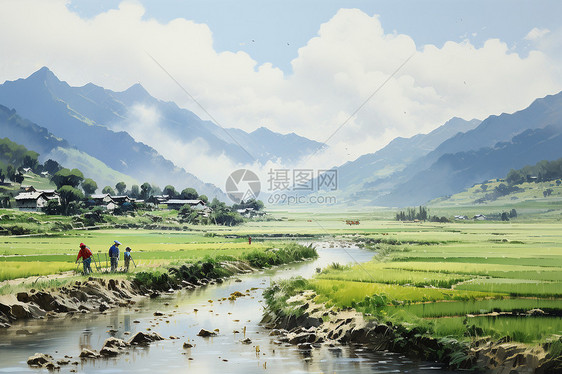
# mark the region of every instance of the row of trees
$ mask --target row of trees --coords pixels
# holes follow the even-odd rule
[[[449,222],[449,219],[443,216],[441,217],[435,216],[437,215],[431,216],[429,213],[429,209],[424,206],[419,206],[418,208],[412,207],[407,208],[405,211],[399,211],[396,215],[395,219],[398,221],[415,221],[413,220],[436,222]]]
[[[506,178],[509,185],[516,185],[528,182],[543,182],[556,180],[557,185],[562,184],[561,177],[562,179],[562,158],[552,161],[543,160],[532,166],[526,166],[517,170],[511,169]]]

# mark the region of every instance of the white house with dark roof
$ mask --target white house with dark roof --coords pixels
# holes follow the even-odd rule
[[[41,211],[41,209],[47,205],[48,201],[53,200],[57,200],[60,204],[60,198],[58,194],[53,190],[51,191],[41,191],[23,192],[15,197],[16,205],[17,208],[22,211]]]
[[[111,211],[115,209],[117,205],[115,201],[113,199],[109,194],[95,194],[90,196],[90,200],[94,201],[95,205],[105,207],[106,209]]]
[[[185,205],[187,204],[188,205],[192,207],[190,208],[197,209],[202,209],[206,207],[206,205],[204,201],[199,199],[193,200],[175,199],[171,199],[166,202],[166,203],[169,209],[179,209]]]

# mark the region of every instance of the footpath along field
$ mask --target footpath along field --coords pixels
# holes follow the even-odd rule
[[[354,238],[357,243],[378,252],[374,261],[350,267],[333,264],[307,283],[304,288],[312,288],[318,295],[318,301],[341,307],[353,307],[360,311],[375,316],[384,321],[422,327],[435,336],[473,337],[487,336],[528,343],[539,343],[562,333],[562,231],[559,224],[535,223],[524,224],[479,222],[462,224],[388,223],[386,232],[364,233]]]

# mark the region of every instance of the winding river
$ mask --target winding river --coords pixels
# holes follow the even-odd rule
[[[26,363],[27,358],[37,352],[50,354],[57,360],[67,355],[74,357],[69,360],[78,364],[63,365],[59,373],[69,373],[73,370],[80,373],[198,373],[399,373],[418,373],[436,370],[442,373],[446,372],[438,364],[415,361],[390,352],[372,352],[353,346],[330,347],[324,346],[306,353],[291,345],[277,344],[259,324],[262,314],[262,292],[272,281],[299,275],[305,277],[311,277],[318,267],[324,267],[332,262],[347,263],[368,261],[374,253],[357,248],[329,248],[325,246],[318,249],[320,257],[314,261],[290,265],[239,277],[243,281],[227,280],[223,284],[206,286],[193,291],[182,291],[151,300],[146,299],[131,308],[117,308],[104,313],[82,314],[59,319],[25,321],[0,331],[0,373],[42,373],[48,370],[29,368]],[[115,358],[81,361],[77,358],[82,348],[99,350],[108,337],[113,336],[127,340],[135,333],[149,328],[168,338],[144,348],[136,347]],[[249,289],[251,296],[240,297],[235,301],[218,301],[236,291],[244,292]],[[209,338],[195,336],[201,328],[209,330],[219,329],[219,335]],[[153,317],[154,310],[163,311],[164,317]],[[183,342],[194,344],[193,348],[183,349]],[[243,338],[251,338],[252,344],[241,344]],[[167,339],[174,335],[179,339]]]

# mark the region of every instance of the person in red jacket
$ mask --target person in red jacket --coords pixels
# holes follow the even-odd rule
[[[91,250],[83,243],[80,243],[80,249],[76,260],[76,264],[81,257],[82,257],[83,266],[84,270],[84,275],[86,275],[92,272],[91,266],[92,254]]]

